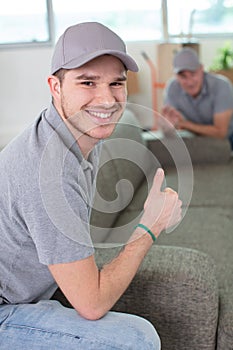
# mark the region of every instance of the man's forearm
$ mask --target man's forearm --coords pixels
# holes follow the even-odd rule
[[[209,125],[197,124],[187,120],[183,120],[185,121],[181,121],[178,126],[179,128],[187,130],[200,135],[205,136],[213,137],[218,138],[225,138],[226,136],[225,130],[223,133],[222,129],[221,129],[214,125]]]
[[[147,233],[141,232],[141,228],[137,228],[132,237],[130,241],[124,247],[118,256],[113,259],[110,263],[104,266],[100,272],[99,287],[99,291],[101,300],[102,308],[101,312],[105,313],[112,307],[128,287],[135,275],[139,267],[147,253],[151,247],[153,243],[151,236]]]

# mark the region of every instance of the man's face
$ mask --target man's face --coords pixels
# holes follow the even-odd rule
[[[186,70],[182,71],[176,75],[177,79],[181,86],[183,90],[191,96],[194,97],[198,96],[202,88],[204,71],[203,73],[203,68],[200,64],[200,67],[195,71],[190,71]]]
[[[64,119],[68,126],[71,125],[73,130],[85,135],[96,140],[102,139],[110,136],[113,131],[123,112],[127,96],[126,81],[126,69],[120,60],[113,56],[105,55],[94,59],[81,67],[76,69],[68,70],[65,75],[61,85],[59,82],[59,94],[54,96],[54,100],[55,106],[63,119]]]

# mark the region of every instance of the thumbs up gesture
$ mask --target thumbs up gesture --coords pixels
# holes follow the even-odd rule
[[[177,192],[168,187],[161,191],[161,189],[164,179],[164,172],[160,167],[156,173],[154,178],[153,183],[147,198],[144,204],[144,212],[141,218],[140,223],[146,226],[153,232],[156,237],[164,230],[178,223],[181,219],[182,205],[182,201],[178,197]]]

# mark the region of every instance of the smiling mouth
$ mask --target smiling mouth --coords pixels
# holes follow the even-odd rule
[[[105,119],[107,119],[111,117],[114,112],[102,112],[92,111],[88,110],[87,113],[92,116],[96,118]]]
[[[120,109],[118,108],[114,108],[116,109],[102,110],[96,110],[86,109],[85,111],[93,122],[98,125],[98,124],[102,125],[103,124],[115,123],[119,118],[119,114],[121,114],[122,113]]]

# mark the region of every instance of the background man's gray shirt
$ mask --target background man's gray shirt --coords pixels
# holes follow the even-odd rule
[[[100,151],[99,146],[95,147],[87,161],[83,158],[77,143],[51,103],[50,108],[42,113],[30,127],[3,149],[0,155],[0,209],[0,303],[27,303],[50,298],[57,287],[46,265],[73,261],[82,259],[92,255],[94,250],[91,241],[89,229],[90,210],[95,188],[95,183]]]
[[[174,107],[181,112],[186,119],[199,124],[213,124],[213,118],[214,114],[223,112],[229,109],[233,109],[233,90],[231,82],[225,77],[208,73],[204,73],[204,79],[201,93],[195,98],[192,97],[183,90],[176,78],[170,80],[165,90],[164,103]],[[229,130],[229,135],[233,133],[233,119],[231,119]]]

